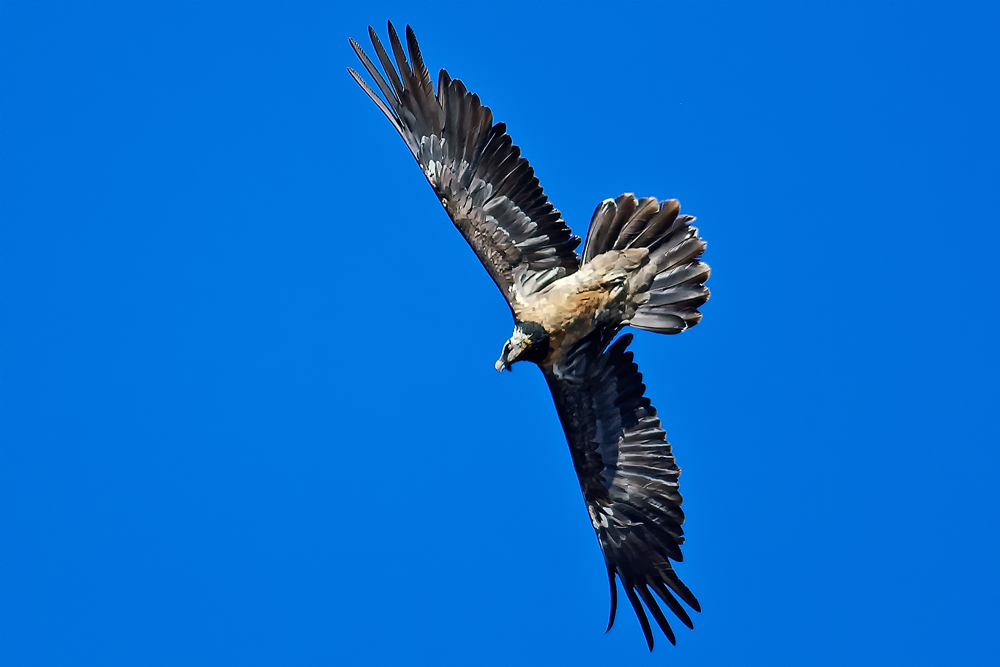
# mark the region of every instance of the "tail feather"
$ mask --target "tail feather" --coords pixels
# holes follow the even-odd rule
[[[585,263],[607,251],[643,248],[648,249],[650,269],[637,274],[638,280],[632,287],[632,303],[636,306],[635,314],[628,323],[635,327],[660,333],[676,334],[693,326],[702,319],[698,308],[708,300],[710,293],[705,285],[710,273],[708,265],[698,260],[707,246],[692,223],[695,217],[681,214],[678,200],[658,201],[654,198],[637,199],[632,193],[626,193],[613,200],[608,199],[599,204],[592,219],[582,259]]]

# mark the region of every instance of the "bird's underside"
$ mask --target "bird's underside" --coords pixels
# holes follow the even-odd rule
[[[501,123],[494,124],[490,109],[442,69],[436,95],[412,30],[407,25],[405,50],[391,23],[388,28],[395,66],[372,28],[369,33],[384,75],[353,39],[351,43],[381,94],[376,93],[353,69],[348,69],[401,135],[453,221],[502,292],[514,316],[515,328],[495,366],[502,371],[518,361],[536,362],[546,378],[563,427],[589,514],[605,559],[611,590],[610,630],[615,620],[618,577],[641,625],[650,651],[654,642],[646,608],[672,644],[676,638],[656,598],[689,628],[692,620],[678,599],[699,612],[700,604],[675,573],[671,561],[682,561],[683,523],[678,467],[628,346],[633,335],[616,336],[625,325],[671,335],[692,327],[702,318],[697,308],[708,299],[708,266],[698,260],[706,246],[676,200],[638,199],[629,193],[601,202],[595,210],[581,256],[574,251],[580,243],[548,200],[533,173]]]

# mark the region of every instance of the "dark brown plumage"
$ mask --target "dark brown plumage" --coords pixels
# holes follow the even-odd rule
[[[548,200],[532,170],[500,123],[494,124],[490,109],[442,69],[436,95],[412,30],[406,27],[406,49],[390,23],[387,29],[395,66],[372,28],[368,31],[385,76],[354,40],[350,42],[381,93],[381,98],[352,68],[348,70],[402,136],[449,215],[506,298],[516,326],[495,366],[501,371],[518,361],[531,361],[541,368],[552,394],[567,440],[591,521],[604,555],[611,587],[610,630],[615,618],[618,576],[652,650],[654,640],[646,608],[672,644],[676,638],[656,598],[689,628],[693,623],[680,601],[700,612],[699,602],[675,574],[671,561],[680,561],[684,517],[678,483],[680,471],[628,347],[632,334],[614,338],[625,325],[660,333],[677,334],[700,322],[699,308],[708,298],[709,267],[698,260],[706,246],[676,200],[638,199],[629,193],[601,203],[595,211],[581,258],[574,252],[579,242]]]

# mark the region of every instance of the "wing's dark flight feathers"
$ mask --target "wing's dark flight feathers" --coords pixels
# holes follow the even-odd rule
[[[676,638],[668,621],[659,607],[656,600],[645,585],[637,585],[636,590],[640,597],[652,614],[657,623],[671,644],[676,645]]]
[[[494,189],[499,185],[498,178],[504,163],[510,160],[515,162],[517,157],[512,157],[512,151],[515,147],[512,142],[512,138],[507,134],[503,123],[499,123],[494,129],[494,136],[488,144],[486,151],[491,151],[484,160],[480,170],[481,178],[494,185]]]
[[[404,85],[404,89],[409,90],[412,78],[412,73],[400,40],[391,20],[387,24],[390,43],[399,73]]]
[[[512,151],[506,158],[497,162],[495,169],[490,180],[494,185],[494,197],[502,196],[501,189],[516,168],[518,158],[517,153]]]
[[[395,115],[386,105],[382,100],[368,85],[360,76],[356,71],[349,67],[348,71],[354,79],[362,88],[366,93],[376,104],[398,131],[402,134],[402,128],[399,124]]]
[[[369,25],[369,33],[373,46],[386,74],[391,82],[394,93],[394,97],[398,106],[403,94],[404,89],[395,68],[392,64],[386,51],[373,27]]]
[[[449,84],[445,89],[439,90],[438,94],[439,98],[439,103],[443,110],[445,117],[449,119],[457,117],[458,111],[458,102],[454,87],[454,80],[450,80]],[[457,124],[452,122],[445,122],[443,129],[443,137],[446,145],[457,151]]]
[[[414,125],[412,129],[417,139],[424,136],[439,133],[442,121],[440,111],[432,92],[427,92],[430,86],[429,77],[424,69],[424,76],[418,77],[421,73],[410,68],[405,51],[393,26],[390,21],[388,25],[389,31],[390,43],[404,88],[403,94],[400,99],[402,107],[410,112],[414,118]]]
[[[410,25],[406,25],[406,39],[414,74],[424,98],[434,99],[434,91],[430,78],[429,71],[425,64],[413,31]]]
[[[475,145],[469,145],[472,149],[472,153],[465,156],[470,165],[469,170],[474,174],[480,173],[480,169],[493,137],[494,127],[492,113],[488,107],[483,106],[478,96],[474,96],[476,101],[476,105],[479,115],[479,126],[477,130]]]
[[[610,610],[608,623],[605,633],[609,632],[612,628],[615,621],[617,606],[617,588],[614,565],[606,559],[606,564],[610,588]]]
[[[399,103],[394,94],[393,90],[385,80],[380,72],[361,47],[355,40],[351,39],[350,43],[361,61],[378,86],[389,105],[393,108],[394,112],[398,110]],[[395,116],[389,118],[395,123]],[[376,99],[376,103],[381,103],[381,100]]]
[[[443,68],[439,71],[438,90],[438,98],[440,104],[441,102],[441,97],[444,90],[450,86],[451,78],[447,71]]]
[[[630,582],[622,582],[627,596],[641,625],[646,641],[649,650],[652,651],[654,646],[654,640],[650,624],[643,608]]]
[[[484,108],[481,100],[478,95],[472,94],[471,98],[473,108],[476,114],[477,121],[475,129],[474,140],[467,143],[467,152],[464,158],[469,164],[473,174],[477,171],[480,160],[480,156],[487,142],[492,125],[492,114],[488,108]]]
[[[484,157],[489,149],[490,143],[493,139],[493,122],[491,110],[480,103],[478,107],[480,115],[476,143],[467,159],[469,163],[469,171],[475,175],[481,174]],[[475,187],[487,192],[487,182],[480,176],[476,176],[479,180]]]
[[[677,562],[683,562],[683,557],[680,547],[677,543],[680,527],[676,526],[674,534],[659,524],[658,519],[662,520],[654,511],[644,510],[637,507],[626,504],[627,510],[622,512],[630,521],[642,524],[647,532],[644,536],[647,540],[653,542],[659,552]],[[650,485],[646,485],[646,491],[654,490]]]
[[[470,135],[470,121],[472,114],[471,96],[465,88],[461,81],[457,79],[456,83],[459,106],[457,129],[458,142],[456,146],[456,153],[460,160],[468,162],[465,158],[468,143],[471,139]]]
[[[668,607],[688,628],[693,629],[693,623],[686,611],[677,601],[663,583],[657,580],[653,580],[649,584],[660,598]]]
[[[482,165],[480,169],[481,176],[485,179],[492,174],[493,168],[501,162],[509,153],[512,142],[510,135],[506,131],[506,125],[502,122],[498,122],[493,126],[492,135],[485,148]]]
[[[701,612],[700,604],[689,589],[680,580],[667,562],[667,568],[661,568],[659,573],[664,583],[682,600],[697,612]]]
[[[471,121],[477,120],[478,116],[472,104],[473,98],[462,85],[458,95],[459,103],[458,125],[457,134],[459,139],[456,151],[459,159],[467,164],[469,163],[467,156],[470,144],[474,141],[474,137],[470,135],[472,131]],[[461,80],[457,82],[461,85]]]
[[[643,527],[641,533],[638,528],[632,531],[640,538],[655,545],[657,552],[678,562],[682,560],[680,549],[671,535],[656,524],[653,512],[643,511],[647,508],[636,506],[642,503],[635,501],[625,501],[615,503],[614,511],[629,522]],[[621,481],[634,485],[642,480],[629,481],[627,477]],[[636,486],[646,491],[655,490],[640,484]]]
[[[661,502],[655,502],[649,497],[643,499],[643,508],[646,513],[653,516],[657,526],[666,531],[671,539],[678,544],[682,544],[684,540],[682,525],[685,517],[681,508],[682,497],[676,488],[664,483],[649,484],[658,494],[675,505],[667,507]],[[631,465],[623,465],[622,468],[630,473],[637,473],[648,479],[653,479],[653,475],[663,475],[663,471],[650,466],[642,467]],[[677,557],[678,561],[683,559]]]
[[[519,165],[520,155],[520,149],[515,145],[511,145],[507,155],[502,158],[496,165],[496,171],[490,175],[490,181],[494,183],[494,194],[497,196],[512,173],[516,170]]]
[[[440,71],[436,95],[412,28],[407,26],[405,48],[391,22],[388,27],[389,43],[395,66],[372,28],[370,33],[377,56],[386,73],[384,78],[372,61],[351,42],[383,97],[376,94],[358,76],[354,76],[400,133],[457,227],[478,256],[511,305],[514,299],[513,289],[539,290],[559,277],[576,271],[580,262],[574,251],[580,240],[568,229],[558,210],[549,203],[533,171],[501,123],[493,124],[492,112],[457,79],[452,79],[445,70]],[[562,273],[549,270],[555,267],[564,267]]]
[[[499,188],[498,193],[511,199],[518,197],[522,199],[526,198],[531,190],[538,187],[538,181],[527,162],[522,161],[517,166],[505,180],[503,185]]]
[[[469,165],[472,160],[469,153],[478,147],[476,132],[478,131],[478,122],[480,113],[476,97],[470,93],[462,97],[462,113],[460,117],[459,134],[462,138],[458,151],[459,160]]]
[[[692,621],[669,590],[694,609],[699,609],[698,602],[674,572],[671,561],[682,561],[681,544],[684,540],[678,483],[680,473],[654,407],[645,395],[645,386],[629,345],[633,335],[625,334],[608,344],[615,330],[598,330],[567,353],[557,372],[544,369],[569,445],[582,491],[609,570],[620,579],[641,624],[650,622],[636,606],[645,604],[667,637],[674,642],[673,632],[649,591],[653,590],[686,626]],[[613,591],[610,618],[612,624],[618,599]]]

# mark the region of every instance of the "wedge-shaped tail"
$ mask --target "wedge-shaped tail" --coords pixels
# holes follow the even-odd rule
[[[644,272],[647,280],[635,290],[634,302],[637,308],[629,323],[634,327],[659,333],[676,334],[697,324],[702,319],[698,308],[708,300],[710,293],[705,285],[710,273],[710,267],[699,260],[707,244],[698,236],[698,229],[691,225],[696,218],[681,214],[678,200],[658,201],[654,198],[637,199],[632,193],[626,193],[613,200],[604,200],[596,209],[591,222],[582,259],[586,262],[607,251],[634,248],[648,248],[651,271]]]

